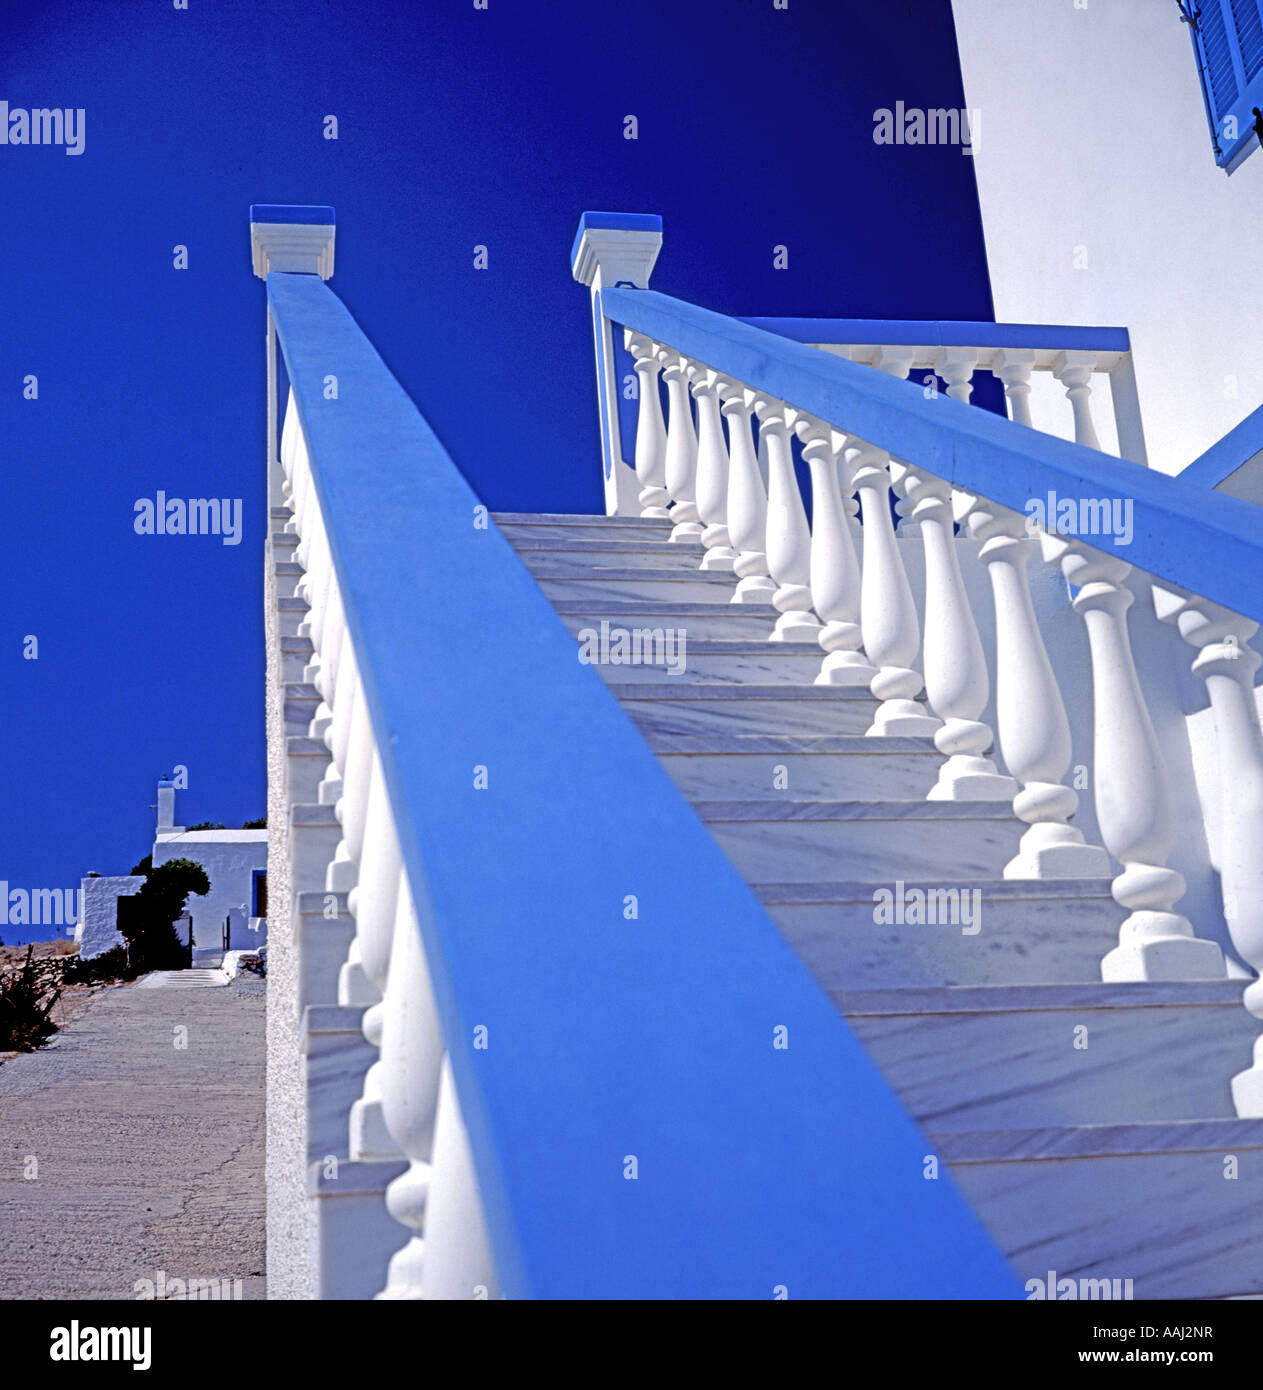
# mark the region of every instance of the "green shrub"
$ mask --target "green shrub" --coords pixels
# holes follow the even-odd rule
[[[29,946],[25,961],[16,968],[0,974],[0,1050],[33,1051],[43,1047],[58,1030],[51,1018],[51,1012],[62,992],[59,984],[60,964],[56,959],[34,959],[33,946]]]
[[[65,984],[87,984],[118,980],[127,980],[135,977],[128,964],[128,953],[125,945],[121,945],[90,959],[83,959],[76,955],[64,959],[62,970],[62,979]]]

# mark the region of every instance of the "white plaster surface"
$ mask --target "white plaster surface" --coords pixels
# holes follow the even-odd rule
[[[258,829],[186,832],[182,834],[161,837],[155,842],[152,861],[155,868],[173,859],[189,859],[202,865],[210,881],[210,892],[205,896],[189,894],[188,909],[193,919],[194,943],[197,947],[221,946],[224,920],[231,910],[244,907],[247,919],[252,907],[252,872],[268,868],[268,830]],[[245,939],[258,934],[247,932],[243,925],[231,942],[232,947],[246,948],[262,945],[263,940]]]
[[[1172,0],[1095,0],[1081,8],[1065,0],[952,0],[967,103],[982,112],[982,138],[974,159],[996,316],[999,321],[1122,326],[1130,330],[1150,466],[1177,473],[1263,401],[1263,327],[1252,257],[1263,198],[1263,149],[1252,153],[1231,177],[1215,166],[1190,36]],[[1041,390],[1031,396],[1036,426],[1046,429],[1053,402]],[[1105,447],[1108,393],[1093,413]],[[1069,426],[1069,410],[1056,401],[1062,426]]]
[[[120,896],[134,895],[146,881],[143,876],[88,876],[81,881],[82,897],[82,913],[73,938],[80,944],[80,957],[90,959],[124,943],[117,929],[117,901]]]

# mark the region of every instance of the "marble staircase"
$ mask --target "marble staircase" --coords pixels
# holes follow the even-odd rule
[[[1125,910],[1110,895],[1110,878],[1005,879],[1024,827],[1008,801],[927,800],[943,761],[932,738],[866,736],[878,702],[863,687],[818,686],[819,646],[768,640],[777,612],[770,604],[732,602],[734,574],[699,571],[700,541],[672,535],[667,518],[500,514],[496,522],[573,632],[649,627],[686,633],[684,669],[594,662],[628,716],[927,1134],[927,1160],[944,1163],[1021,1278],[1132,1279],[1137,1298],[1230,1297],[1263,1293],[1263,1274],[1253,1253],[1263,1235],[1263,1213],[1240,1198],[1263,1169],[1263,1121],[1236,1118],[1225,1060],[1248,1052],[1255,1030],[1235,980],[1102,983],[1101,960],[1116,944]],[[898,921],[883,920],[878,894],[900,898]],[[938,920],[920,921],[907,904],[935,902]]]

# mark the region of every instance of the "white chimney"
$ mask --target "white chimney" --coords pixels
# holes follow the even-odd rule
[[[182,833],[184,827],[174,824],[174,808],[175,788],[173,778],[165,777],[159,781],[157,795],[157,818],[156,835],[161,836]]]

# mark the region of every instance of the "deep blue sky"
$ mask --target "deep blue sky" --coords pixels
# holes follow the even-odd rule
[[[250,275],[249,203],[331,203],[338,211],[336,289],[490,506],[526,510],[600,510],[600,473],[587,294],[569,278],[568,249],[583,208],[660,212],[666,229],[654,287],[732,314],[992,318],[972,161],[953,148],[876,146],[871,139],[877,107],[963,105],[949,0],[794,0],[781,12],[768,0],[494,0],[481,12],[468,0],[286,0],[285,5],[197,0],[184,12],[161,0],[0,0],[0,97],[14,107],[85,107],[86,152],[0,146],[0,444],[6,499],[0,515],[0,703],[4,820],[0,876],[14,887],[75,887],[84,871],[124,872],[150,848],[155,779],[177,762],[191,769],[178,819],[238,823],[265,811],[261,570],[264,515],[264,287]],[[212,537],[137,537],[132,504],[156,494],[244,498],[245,538],[235,549]],[[176,243],[189,246],[189,270],[171,268]],[[789,270],[771,268],[776,243],[789,246]],[[21,399],[26,374],[39,376],[39,400]],[[489,270],[472,269],[476,243],[489,246]],[[324,115],[338,116],[339,140],[322,139]],[[639,141],[622,138],[626,114],[639,117]],[[39,638],[39,660],[22,659],[26,635]]]

